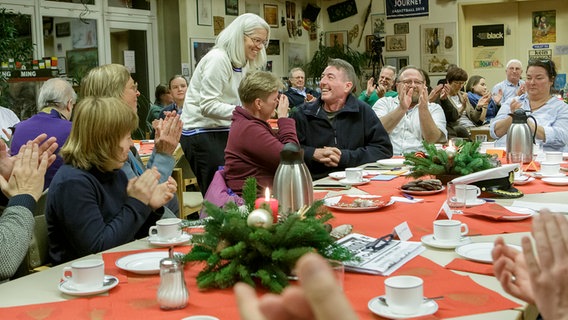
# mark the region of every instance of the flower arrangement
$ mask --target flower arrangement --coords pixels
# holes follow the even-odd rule
[[[288,279],[297,260],[305,253],[316,251],[326,258],[343,261],[352,259],[352,254],[346,249],[338,245],[329,232],[331,228],[325,223],[333,217],[331,213],[320,208],[323,202],[319,201],[304,210],[280,218],[276,223],[272,224],[272,215],[268,212],[264,223],[258,223],[257,218],[262,217],[264,209],[254,209],[254,200],[256,196],[256,179],[248,177],[243,187],[243,196],[246,208],[240,208],[235,204],[230,202],[223,209],[205,201],[204,205],[210,217],[206,222],[204,234],[194,236],[192,241],[194,245],[191,251],[182,258],[186,262],[206,262],[204,267],[197,277],[197,283],[200,288],[228,288],[241,280],[255,287],[256,280],[273,292],[281,292],[288,283]]]
[[[444,149],[437,149],[434,145],[423,141],[425,152],[408,153],[404,154],[405,160],[404,164],[413,166],[411,176],[416,178],[428,175],[437,176],[449,175],[450,176],[461,176],[495,167],[490,155],[478,153],[480,142],[458,142],[455,147],[451,144]]]

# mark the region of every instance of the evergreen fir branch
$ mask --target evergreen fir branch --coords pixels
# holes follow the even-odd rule
[[[245,203],[248,212],[252,212],[254,209],[254,204],[257,197],[257,182],[255,178],[253,177],[248,177],[245,181],[243,185],[242,193],[242,197]]]

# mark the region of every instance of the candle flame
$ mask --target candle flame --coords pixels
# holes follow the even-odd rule
[[[267,203],[270,199],[270,191],[268,187],[265,190],[265,201],[267,201]]]
[[[453,145],[452,140],[449,140],[448,148],[449,146],[449,148],[453,148]]]

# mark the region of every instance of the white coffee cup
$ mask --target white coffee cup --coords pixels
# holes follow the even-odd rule
[[[104,261],[100,259],[90,259],[86,260],[81,260],[72,263],[70,267],[64,267],[63,272],[63,279],[67,279],[69,286],[79,290],[86,290],[99,288],[103,285],[104,279]]]
[[[475,135],[475,137],[476,141],[481,142],[487,142],[488,137],[487,136],[486,134],[479,134]]]
[[[462,202],[465,196],[465,201],[466,205],[468,203],[475,202],[477,198],[481,193],[481,192],[480,188],[474,185],[456,185],[456,196],[458,200],[458,201]]]
[[[541,168],[540,169],[540,173],[543,175],[555,175],[559,174],[560,170],[560,163],[558,162],[541,162],[540,164]]]
[[[433,223],[433,227],[434,237],[436,241],[444,241],[451,242],[460,241],[461,237],[466,235],[469,231],[467,224],[461,222],[457,220],[435,220]]]
[[[175,239],[180,237],[182,233],[181,226],[181,219],[177,218],[169,218],[163,219],[157,221],[155,226],[150,227],[149,232],[149,236],[156,236],[162,240],[170,240]]]
[[[361,182],[363,179],[363,169],[361,168],[346,168],[345,171],[346,180],[348,181],[355,182]]]
[[[416,313],[419,309],[423,302],[424,297],[423,294],[423,281],[421,278],[413,276],[394,276],[386,279],[384,283],[385,285],[385,297],[389,308],[393,313],[405,315]]]
[[[545,156],[546,162],[559,163],[563,161],[563,156],[562,152],[554,151],[547,151],[546,153],[545,151]]]

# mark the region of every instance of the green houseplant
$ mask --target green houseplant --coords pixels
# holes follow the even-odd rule
[[[304,70],[306,73],[306,78],[312,78],[315,84],[315,78],[319,78],[326,67],[329,59],[336,58],[342,59],[350,63],[354,68],[356,74],[359,78],[361,75],[362,69],[368,60],[367,54],[358,52],[347,45],[337,45],[332,47],[324,46],[322,42],[323,35],[320,38],[318,49],[314,54],[311,60],[304,66]]]

